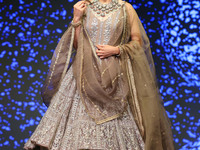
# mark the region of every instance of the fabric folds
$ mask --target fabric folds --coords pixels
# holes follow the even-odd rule
[[[70,24],[68,28],[64,33],[61,38],[54,52],[49,69],[46,79],[41,89],[41,94],[43,101],[47,107],[49,106],[52,98],[58,90],[60,86],[61,82],[64,77],[65,73],[72,63],[74,54],[75,54],[75,51],[73,47],[73,42],[74,38],[75,30]]]
[[[130,103],[133,115],[139,128],[145,142],[145,150],[174,150],[173,137],[171,127],[171,122],[168,117],[165,110],[163,105],[163,101],[159,92],[155,70],[154,62],[152,57],[149,40],[139,19],[135,11],[128,5],[127,10],[127,32],[131,31],[127,35],[131,34],[132,40],[128,40],[120,46],[123,51],[121,58],[124,70],[127,70],[127,78],[129,82],[130,91],[128,100]],[[133,97],[137,97],[138,102],[137,100]]]
[[[93,49],[90,45],[89,37],[87,36],[87,32],[83,27],[80,34],[78,44],[79,42],[77,53],[74,60],[73,65],[73,69],[74,75],[77,81],[77,86],[80,92],[81,99],[86,108],[89,116],[94,119],[97,124],[100,124],[118,117],[123,113],[126,108],[127,104],[126,98],[128,91],[128,85],[125,79],[124,80],[124,75],[120,68],[120,64],[119,59],[114,56],[112,56],[103,61],[99,60],[93,53]]]
[[[77,82],[77,86],[83,103],[89,116],[98,124],[100,124],[119,117],[125,111],[128,101],[130,105],[132,113],[145,143],[145,150],[174,150],[173,139],[171,128],[171,123],[167,115],[163,105],[163,101],[160,95],[155,72],[155,68],[151,52],[149,40],[139,19],[135,11],[130,4],[124,2],[123,9],[124,9],[123,16],[123,36],[119,44],[123,51],[119,58],[115,56],[113,56],[101,61],[94,53],[95,49],[91,42],[84,25],[84,18],[83,23],[78,41],[78,50],[73,50],[73,42],[75,29],[70,25],[67,30],[63,35],[57,46],[51,61],[51,63],[48,75],[42,89],[42,95],[44,103],[49,106],[52,98],[58,89],[63,78],[71,64],[73,65],[73,72]],[[118,46],[115,42],[114,46]]]

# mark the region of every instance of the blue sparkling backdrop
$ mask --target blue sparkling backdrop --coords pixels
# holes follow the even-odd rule
[[[4,150],[21,149],[34,130],[47,109],[41,100],[40,93],[40,88],[46,76],[53,52],[57,44],[72,18],[74,0],[63,1],[37,0],[28,1],[22,0],[10,1],[0,0],[0,34],[1,32],[0,66],[0,149]],[[161,93],[164,100],[165,107],[173,125],[172,129],[176,148],[182,150],[200,150],[200,95],[199,97],[200,85],[200,0],[157,0],[153,1],[135,0],[129,0],[138,13],[141,20],[151,41],[152,52],[154,59]]]

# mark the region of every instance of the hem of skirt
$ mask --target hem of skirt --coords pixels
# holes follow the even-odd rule
[[[35,141],[30,141],[31,145],[32,143],[34,147],[33,147],[29,144],[25,145],[23,148],[23,149],[28,150],[32,150],[38,146],[40,147],[47,148],[45,149],[50,150],[49,147],[38,143]],[[28,147],[28,145],[29,145],[29,146]]]

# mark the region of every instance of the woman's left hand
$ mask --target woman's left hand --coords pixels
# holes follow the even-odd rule
[[[119,54],[119,52],[120,52],[118,47],[114,46],[106,45],[96,45],[97,49],[96,51],[97,55],[98,56],[102,59],[110,56]]]

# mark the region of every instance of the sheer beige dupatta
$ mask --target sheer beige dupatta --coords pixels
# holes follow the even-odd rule
[[[174,150],[173,137],[171,127],[171,122],[168,117],[165,110],[163,105],[163,101],[159,92],[159,88],[157,82],[154,63],[151,52],[149,39],[148,38],[137,14],[133,8],[130,4],[126,3],[127,9],[127,16],[126,37],[130,37],[128,36],[131,35],[131,41],[127,38],[125,42],[127,44],[123,44],[120,46],[122,50],[121,59],[123,63],[124,70],[127,70],[127,78],[129,82],[129,86],[130,90],[129,94],[128,99],[133,115],[138,126],[145,143],[145,150]]]

